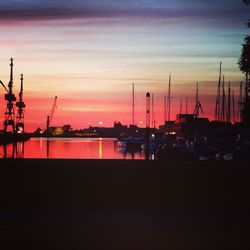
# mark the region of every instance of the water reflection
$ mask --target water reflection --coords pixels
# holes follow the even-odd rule
[[[16,158],[24,158],[25,146],[25,142],[17,142],[16,145]]]
[[[3,158],[14,158],[15,156],[16,147],[15,143],[11,143],[10,145],[4,145],[3,148],[3,154],[0,155],[3,155]]]
[[[118,151],[123,155],[123,159],[135,159],[142,158],[144,159],[145,157],[143,152],[140,147],[127,148],[125,147],[118,147]]]
[[[16,142],[6,145],[2,145],[1,147],[0,156],[3,158],[24,158],[24,142]]]
[[[102,138],[99,138],[99,159],[102,159],[103,143]]]
[[[92,139],[94,138],[31,138],[30,140],[25,142],[21,142],[0,146],[0,157],[7,158],[53,158],[76,159],[145,159],[145,155],[143,151],[139,148],[133,148],[129,149],[117,147],[116,140],[114,139],[98,138]]]
[[[50,150],[49,145],[50,147],[50,140],[47,140],[46,143],[46,152],[47,158],[50,158],[50,153],[49,155]]]

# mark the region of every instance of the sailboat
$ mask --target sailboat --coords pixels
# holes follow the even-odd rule
[[[135,148],[140,148],[143,143],[145,143],[145,138],[139,135],[135,134],[130,134],[132,135],[126,135],[118,138],[117,141],[117,145],[118,147]],[[135,128],[136,126],[135,123],[135,107],[134,83],[132,83],[132,125],[130,126],[131,130],[132,133]]]

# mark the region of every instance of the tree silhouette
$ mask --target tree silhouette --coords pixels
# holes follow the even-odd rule
[[[241,55],[238,61],[239,67],[240,70],[244,73],[246,77],[245,90],[245,97],[242,109],[242,123],[248,127],[250,126],[250,100],[249,96],[250,88],[250,81],[249,83],[250,77],[250,37],[249,35],[245,37],[244,42],[242,45]],[[249,5],[250,5],[250,0],[243,0],[244,4]],[[247,24],[250,29],[250,22],[249,20]]]
[[[244,40],[245,41],[242,45],[241,55],[238,62],[240,70],[246,75],[246,79],[250,78],[249,77],[250,71],[250,36],[246,36]]]

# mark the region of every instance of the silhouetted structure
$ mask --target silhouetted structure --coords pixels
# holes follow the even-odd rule
[[[24,133],[24,113],[25,103],[23,101],[23,74],[21,74],[21,79],[20,77],[21,83],[21,85],[19,95],[19,101],[15,103],[18,108],[16,120],[16,132],[19,133]]]
[[[151,124],[152,122],[152,128],[155,128],[156,123],[155,119],[155,115],[154,102],[154,94],[152,94],[152,99],[151,97],[152,105],[152,113],[151,111],[152,115],[152,119]]]
[[[146,93],[146,128],[149,128],[150,126],[150,93]]]
[[[198,87],[198,83],[197,81],[196,90],[196,103],[195,108],[193,113],[195,118],[198,118],[199,116],[200,110],[202,114],[203,112],[203,111],[201,103],[199,100],[199,92]]]
[[[146,94],[146,145],[145,158],[148,159],[149,159],[149,146],[150,130],[150,94],[148,91]]]
[[[55,97],[52,108],[50,115],[51,116],[47,116],[47,125],[46,123],[47,130],[47,134],[49,132],[49,128],[54,115],[55,110],[57,101],[57,96],[55,96]]]
[[[135,100],[134,93],[134,83],[132,83],[132,124],[134,127],[135,123],[135,101],[134,98]]]
[[[226,122],[226,102],[225,87],[225,78],[223,74],[222,89],[222,97],[221,112],[221,120],[222,122]]]
[[[188,97],[186,97],[186,114],[188,114]]]
[[[182,97],[180,100],[180,112],[178,113],[182,114]]]
[[[231,86],[229,81],[228,88],[228,94],[227,99],[228,97],[227,106],[227,114],[226,118],[227,117],[226,119],[227,123],[231,123]]]
[[[245,95],[242,107],[242,122],[246,129],[250,127],[250,100],[249,96],[250,88],[250,36],[248,35],[247,35],[244,40],[244,44],[242,44],[242,48],[240,57],[238,61],[239,67],[243,74],[244,72],[245,76]],[[246,5],[250,5],[250,1],[248,0],[243,0],[243,1]],[[247,25],[249,29],[250,27],[250,21],[248,21]]]
[[[221,76],[222,62],[220,62],[219,78],[218,85],[217,95],[216,100],[215,115],[215,120],[220,121],[221,119],[221,114],[220,116],[221,108],[220,110],[221,100]]]
[[[238,105],[237,120],[238,122],[242,122],[242,115],[243,99],[243,82],[240,82],[240,87],[239,94]]]
[[[234,125],[236,122],[236,118],[235,103],[235,99],[234,90],[232,93],[232,121]]]
[[[15,132],[15,128],[14,113],[14,103],[16,100],[16,98],[12,91],[13,83],[13,58],[11,58],[10,61],[11,61],[10,66],[10,80],[8,86],[7,94],[5,94],[5,99],[7,102],[6,110],[5,115],[4,128],[4,132],[6,133],[8,129],[9,125],[11,128],[13,133]]]
[[[167,121],[170,121],[171,107],[171,73],[169,76],[169,84],[168,89],[167,104]]]
[[[166,111],[167,113],[166,108],[166,103],[167,99],[165,98],[167,98],[165,94],[164,97],[164,115],[163,119],[164,125],[167,119],[166,116],[167,118]]]

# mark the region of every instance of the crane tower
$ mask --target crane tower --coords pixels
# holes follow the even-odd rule
[[[16,132],[19,133],[24,133],[24,109],[26,106],[24,102],[23,101],[23,74],[21,74],[21,79],[20,77],[21,83],[21,85],[19,95],[19,100],[20,101],[16,102],[17,109],[18,108],[16,120]]]
[[[195,108],[193,113],[195,118],[199,118],[199,114],[201,110],[201,113],[203,113],[203,109],[200,101],[199,100],[199,92],[198,83],[197,81],[196,88],[196,103]]]
[[[47,133],[48,133],[51,122],[52,121],[56,106],[57,102],[57,97],[56,95],[54,101],[50,115],[47,116],[47,124],[46,125],[47,129]]]
[[[15,132],[15,128],[14,113],[14,103],[16,100],[16,98],[12,91],[13,83],[13,58],[11,58],[10,61],[10,80],[8,85],[7,94],[5,94],[5,99],[7,102],[6,110],[5,115],[4,128],[4,132],[6,133],[8,129],[9,125],[11,128],[13,133]]]

